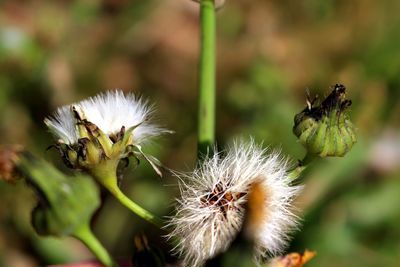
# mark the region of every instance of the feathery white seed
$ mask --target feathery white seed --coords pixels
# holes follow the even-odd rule
[[[228,148],[226,156],[218,154],[205,159],[201,166],[197,167],[191,174],[178,174],[181,196],[177,201],[177,215],[169,218],[169,226],[174,227],[169,237],[178,237],[180,241],[174,250],[183,257],[183,266],[198,266],[208,259],[227,249],[241,228],[244,220],[245,206],[248,191],[253,183],[258,182],[263,186],[268,197],[265,199],[264,218],[259,232],[255,234],[255,260],[259,259],[264,256],[277,254],[284,248],[289,238],[288,234],[296,228],[298,219],[292,212],[292,201],[298,194],[301,188],[300,186],[290,186],[288,175],[288,163],[276,152],[269,153],[251,140],[247,145],[242,141],[236,142]]]
[[[57,109],[53,116],[48,118],[45,118],[44,122],[54,136],[60,139],[65,143],[69,144],[73,144],[77,142],[79,138],[78,132],[76,126],[76,121],[72,112],[70,106],[64,106]]]
[[[58,108],[54,115],[44,120],[45,124],[53,134],[67,144],[73,144],[77,142],[80,137],[76,125],[76,120],[71,109],[72,105],[76,107],[83,113],[84,118],[97,126],[100,130],[109,135],[118,133],[123,125],[127,129],[133,126],[137,126],[132,133],[135,144],[140,144],[149,138],[162,134],[165,130],[154,124],[149,121],[154,109],[148,102],[138,97],[131,93],[126,95],[122,91],[117,90],[106,92],[76,103]]]

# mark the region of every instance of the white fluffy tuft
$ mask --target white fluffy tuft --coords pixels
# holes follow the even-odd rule
[[[181,196],[178,200],[177,214],[169,219],[169,225],[174,229],[168,237],[178,237],[180,241],[175,251],[183,257],[183,266],[198,266],[208,259],[227,249],[241,228],[244,220],[244,207],[247,200],[246,196],[229,203],[225,215],[217,205],[204,205],[204,199],[214,190],[216,185],[222,185],[223,192],[240,193],[248,193],[252,184],[259,181],[269,195],[265,202],[265,216],[261,229],[255,238],[256,248],[255,255],[256,259],[269,255],[274,255],[280,252],[285,246],[288,240],[288,234],[297,226],[297,218],[292,212],[292,203],[302,187],[298,186],[290,186],[287,170],[287,162],[276,152],[267,154],[265,149],[254,144],[253,140],[247,144],[241,141],[228,148],[226,156],[218,154],[205,159],[201,166],[197,167],[191,174],[178,174]]]
[[[122,91],[116,90],[100,94],[86,100],[59,108],[52,117],[46,118],[44,122],[52,133],[63,141],[68,144],[73,144],[78,141],[79,135],[76,126],[76,120],[71,110],[72,106],[78,107],[83,114],[84,118],[94,124],[105,133],[109,135],[118,133],[123,125],[127,129],[133,126],[137,126],[132,132],[134,143],[139,144],[151,137],[159,135],[166,131],[149,121],[154,109],[148,102],[138,97],[131,93],[126,95]]]
[[[78,132],[76,126],[76,121],[72,112],[70,106],[64,106],[59,108],[58,108],[54,114],[51,118],[45,118],[44,122],[52,133],[58,138],[62,140],[65,143],[69,144],[73,144],[77,142],[79,138]]]

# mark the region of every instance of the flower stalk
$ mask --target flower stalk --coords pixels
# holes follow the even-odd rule
[[[88,224],[83,224],[80,228],[76,229],[75,233],[72,235],[84,243],[99,260],[105,267],[116,267],[118,266],[113,260],[108,253],[106,249],[105,249],[94,235],[90,228]]]
[[[316,159],[316,156],[312,154],[308,153],[307,153],[303,159],[304,160],[299,160],[297,165],[292,169],[289,172],[288,176],[290,181],[293,181],[301,176],[301,175],[305,170],[310,163],[315,159]]]
[[[125,195],[121,190],[118,185],[118,181],[115,170],[115,167],[112,161],[109,161],[97,166],[90,171],[91,173],[101,185],[105,187],[119,202],[141,218],[161,229],[163,225],[163,221],[155,215],[143,208]]]
[[[215,45],[216,31],[215,5],[214,0],[200,0],[200,32],[201,46],[199,68],[199,94],[198,127],[198,155],[207,154],[211,149],[214,143],[215,137],[215,70],[216,61],[215,57],[216,51]]]
[[[157,228],[161,229],[163,227],[163,223],[161,219],[160,219],[155,215],[143,208],[138,204],[129,198],[121,191],[116,182],[117,178],[115,176],[106,179],[102,179],[104,182],[103,186],[123,205],[141,218],[157,227]]]

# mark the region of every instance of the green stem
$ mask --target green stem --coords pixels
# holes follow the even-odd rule
[[[307,153],[303,159],[300,164],[303,166],[305,166],[309,164],[318,157],[312,154],[308,153]]]
[[[126,196],[120,189],[117,183],[117,178],[115,172],[116,167],[118,163],[109,161],[109,164],[104,164],[95,169],[92,170],[92,174],[97,180],[101,184],[118,200],[126,207],[134,213],[143,219],[151,223],[157,227],[161,229],[163,225],[162,221],[153,214],[140,206]]]
[[[215,136],[215,67],[216,63],[215,54],[216,24],[214,0],[200,0],[200,34],[201,44],[199,74],[199,99],[198,122],[198,151],[199,155],[208,153],[208,151],[213,147]]]
[[[163,223],[161,219],[160,219],[155,215],[140,206],[130,199],[116,186],[117,187],[109,188],[109,189],[112,194],[126,207],[143,219],[154,225],[158,228],[160,229],[163,227]]]
[[[294,181],[296,179],[300,177],[300,176],[307,167],[307,165],[313,161],[313,160],[317,157],[308,153],[307,153],[303,160],[299,161],[297,166],[292,169],[289,173],[289,177],[290,181]]]
[[[108,253],[106,249],[105,249],[94,235],[89,226],[86,222],[82,227],[81,227],[73,234],[76,238],[80,240],[88,247],[104,266],[109,267],[117,267],[118,265],[116,264]]]

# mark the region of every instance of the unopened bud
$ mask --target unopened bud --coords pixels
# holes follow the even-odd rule
[[[345,92],[346,88],[340,84],[336,84],[331,92],[319,106],[314,106],[316,99],[311,100],[308,96],[307,103],[307,107],[295,116],[293,131],[301,143],[311,155],[317,155],[321,157],[336,156],[343,156],[350,151],[356,140],[355,129],[347,114],[347,109],[351,104],[351,100],[345,100]]]

